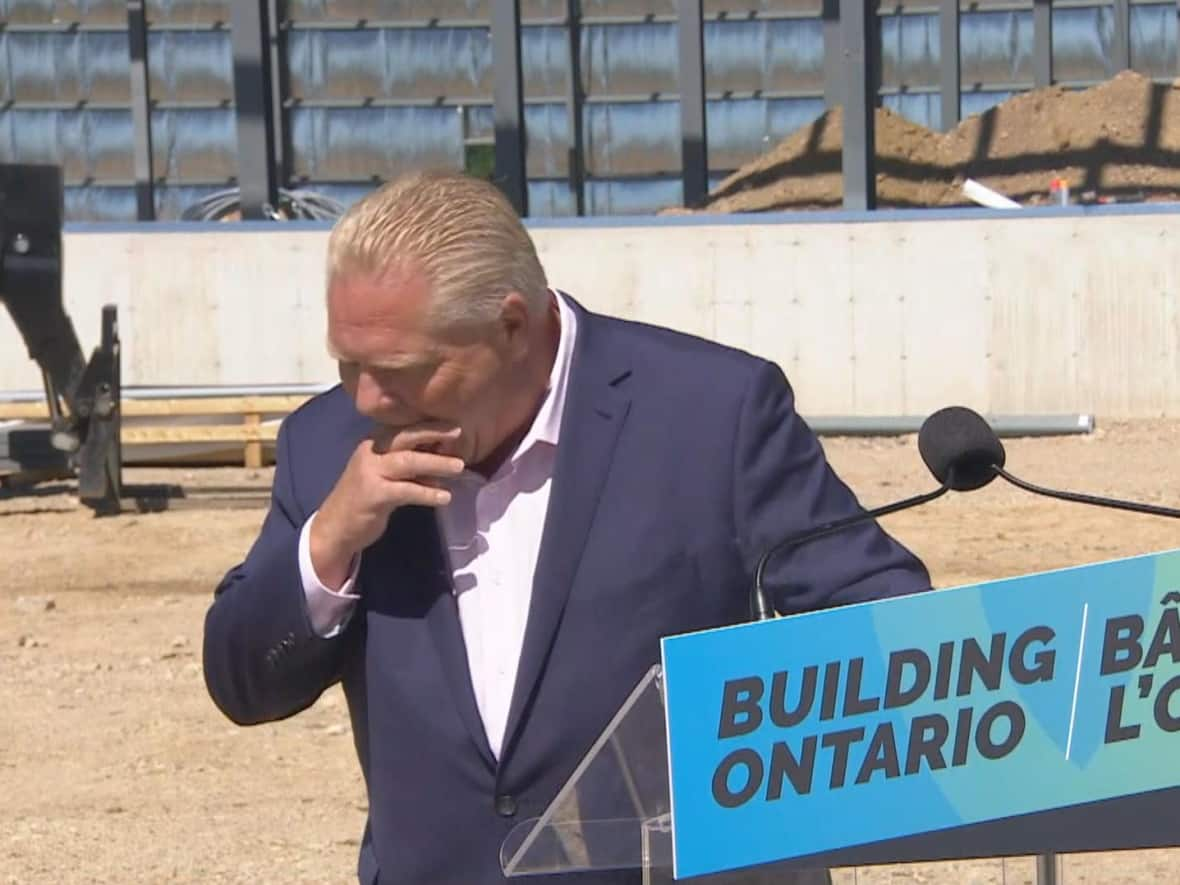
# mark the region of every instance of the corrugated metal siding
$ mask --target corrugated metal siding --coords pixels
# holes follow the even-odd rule
[[[43,25],[76,24],[89,27],[125,28],[127,19],[126,0],[0,0],[0,17],[6,24],[21,25]],[[158,24],[208,26],[229,21],[230,0],[147,0],[146,6],[149,17]]]
[[[961,72],[964,114],[978,113],[1016,92],[1033,86],[1033,24],[1031,10],[998,9],[963,13],[961,21]],[[912,12],[882,18],[882,90],[909,94],[885,100],[887,105],[900,109],[922,125],[937,126],[939,118],[938,100],[912,94],[938,91],[940,58],[937,14]],[[1105,80],[1117,72],[1112,67],[1113,15],[1110,5],[1067,5],[1059,0],[1054,9],[1053,24],[1054,77],[1065,85],[1086,86]],[[1149,76],[1169,80],[1177,75],[1175,3],[1147,3],[1131,7],[1131,56],[1133,68]],[[1000,5],[1004,0],[990,0],[992,5]]]
[[[291,98],[303,102],[417,101],[490,102],[492,90],[492,60],[488,28],[447,28],[419,29],[368,28],[363,30],[294,30],[288,40]],[[823,93],[822,27],[818,18],[709,22],[705,29],[708,89],[711,93],[750,92]],[[580,56],[583,89],[590,101],[657,95],[676,97],[678,61],[675,23],[585,25]],[[567,84],[568,68],[565,27],[532,26],[522,29],[522,52],[526,100],[563,100]]]
[[[163,31],[149,34],[148,49],[151,97],[162,105],[188,103],[209,103],[216,104],[233,103],[233,94],[231,34],[227,31]]]
[[[288,39],[290,97],[297,101],[329,102],[334,100],[357,102],[365,99],[426,100],[445,98],[454,103],[477,99],[486,102],[492,93],[490,36],[486,28],[401,29],[373,29],[359,30],[293,30]],[[524,41],[530,81],[537,77],[536,53],[528,52],[536,42],[530,29]]]
[[[128,148],[132,138],[131,112],[123,110],[78,110],[18,109],[0,113],[0,156],[11,162],[46,162],[61,163],[67,181],[74,183],[90,180],[100,183],[112,180],[130,181],[132,177],[131,158]]]
[[[67,22],[91,26],[117,27],[126,25],[126,5],[118,0],[0,0],[0,14],[7,23],[19,25],[50,25]]]
[[[127,32],[0,32],[0,55],[11,74],[0,81],[0,99],[25,104],[60,103],[114,104],[128,106],[130,97]],[[165,105],[177,103],[220,103],[233,100],[232,57],[228,32],[169,31],[150,34],[149,45],[150,87],[153,100]]]
[[[489,0],[290,0],[287,5],[288,139],[294,182],[349,202],[381,180],[413,167],[463,165],[465,142],[488,142],[492,135]],[[0,0],[0,103],[0,159],[62,162],[71,186],[70,218],[133,218],[132,141],[125,3],[120,0]],[[675,0],[584,0],[581,57],[588,212],[649,212],[681,200]],[[742,164],[823,111],[822,0],[705,0],[710,162],[715,178]],[[162,218],[177,218],[185,206],[232,181],[236,172],[229,0],[148,0],[155,172],[164,179],[157,200]],[[536,214],[570,214],[574,207],[566,184],[570,131],[565,102],[568,69],[564,0],[522,0],[523,46],[531,210]],[[961,42],[964,115],[979,112],[1032,85],[1032,0],[973,0],[963,4]],[[882,102],[924,125],[938,125],[939,39],[936,1],[883,2],[880,33]],[[1056,0],[1054,14],[1054,74],[1068,85],[1087,85],[1108,78],[1113,23],[1108,1]],[[1137,2],[1131,10],[1132,64],[1140,72],[1169,81],[1177,70],[1175,2]]]
[[[397,23],[416,25],[433,20],[444,22],[486,22],[489,18],[489,0],[288,0],[288,16],[292,21],[325,24],[365,20],[374,22]],[[819,16],[823,0],[705,0],[703,7],[706,16],[790,15]],[[581,0],[583,18],[589,21],[602,18],[626,18],[640,20],[652,17],[676,18],[676,0]],[[565,19],[565,0],[521,0],[521,14],[524,21]]]
[[[314,181],[342,181],[387,178],[408,169],[426,166],[461,166],[462,148],[460,119],[454,108],[381,107],[377,108],[305,108],[292,111],[290,121],[294,175]]]
[[[4,70],[8,74],[0,85],[0,98],[18,103],[73,103],[82,102],[125,105],[129,102],[128,45],[126,33],[93,33],[2,32],[0,36],[0,58],[4,58]]]
[[[126,3],[122,0],[0,0],[0,15],[6,28],[0,32],[0,100],[12,104],[0,113],[0,160],[61,163],[67,181],[66,210],[70,220],[131,220],[136,217],[132,155],[134,136],[131,116]],[[152,126],[154,171],[165,183],[156,189],[158,217],[174,220],[194,201],[227,185],[237,174],[228,0],[148,0],[150,89],[153,101]]]
[[[196,26],[211,26],[219,24],[228,24],[230,17],[230,6],[236,0],[147,0],[146,8],[149,20],[157,25]],[[126,6],[119,2],[118,6]]]

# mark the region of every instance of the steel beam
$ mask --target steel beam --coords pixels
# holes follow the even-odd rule
[[[1034,0],[1033,17],[1034,33],[1033,40],[1034,46],[1033,55],[1034,85],[1039,88],[1053,84],[1052,31],[1052,0]]]
[[[495,180],[521,216],[528,214],[526,151],[521,53],[520,14],[519,0],[491,0],[491,29],[493,58],[494,154]]]
[[[679,64],[679,96],[681,127],[681,156],[684,206],[701,205],[708,197],[708,169],[702,0],[677,0]]]
[[[234,74],[234,89],[238,147],[238,170],[241,215],[243,219],[259,219],[268,217],[266,207],[276,207],[278,200],[278,185],[274,161],[275,143],[272,75],[267,0],[239,0],[230,4]]]
[[[870,61],[876,22],[876,4],[860,0],[840,0],[840,16],[842,40],[842,58],[846,78],[843,121],[843,204],[846,210],[863,211],[876,209],[875,116],[875,88],[872,65]]]
[[[127,11],[130,66],[131,105],[134,139],[133,150],[133,163],[138,221],[155,220],[153,157],[150,86],[150,75],[148,61],[147,25],[144,0],[127,0]]]
[[[1036,881],[1037,885],[1057,885],[1058,881],[1057,856],[1055,853],[1047,853],[1036,856]]]
[[[1111,58],[1114,74],[1131,68],[1130,23],[1130,0],[1113,0],[1113,28],[1112,53]]]
[[[287,124],[286,103],[290,93],[287,42],[288,27],[285,18],[287,0],[267,0],[267,22],[269,27],[271,83],[271,108],[274,155],[272,160],[278,185],[283,188],[290,180],[291,176],[289,128]]]
[[[585,192],[584,181],[585,175],[583,133],[583,108],[584,98],[581,81],[580,55],[581,51],[581,0],[567,0],[568,74],[566,99],[569,119],[570,143],[568,154],[568,178],[570,190],[574,200],[576,215],[581,216],[585,215]]]
[[[840,0],[822,0],[821,14],[822,22],[824,88],[825,107],[830,110],[843,104],[844,73],[841,41]]]
[[[948,131],[958,124],[960,119],[961,97],[960,9],[958,0],[940,0],[940,71],[941,105],[940,123],[943,131]]]

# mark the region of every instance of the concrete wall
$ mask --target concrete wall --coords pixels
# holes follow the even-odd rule
[[[747,217],[731,223],[688,221],[533,226],[550,279],[592,309],[680,328],[779,360],[798,391],[801,412],[812,415],[922,414],[951,402],[1002,414],[1092,412],[1100,418],[1180,414],[1180,211],[1071,211],[1041,213],[888,213],[879,221]],[[101,303],[119,304],[127,384],[236,384],[334,381],[334,367],[323,354],[323,257],[327,231],[286,225],[252,230],[222,226],[179,231],[78,229],[66,233],[65,293],[68,308],[87,349],[96,341]],[[35,388],[40,382],[10,322],[0,322],[0,391]]]

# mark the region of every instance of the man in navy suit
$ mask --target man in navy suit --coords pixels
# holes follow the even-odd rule
[[[858,501],[828,466],[818,441],[794,410],[792,391],[778,367],[762,359],[683,334],[594,314],[548,285],[527,231],[494,186],[457,174],[420,174],[384,186],[353,207],[333,229],[328,254],[328,338],[343,383],[291,414],[279,433],[272,505],[252,550],[219,584],[206,621],[204,660],[208,692],[227,717],[242,725],[278,720],[305,710],[332,684],[343,683],[370,804],[357,870],[361,883],[503,883],[499,847],[514,825],[542,813],[639,680],[658,659],[660,636],[747,621],[754,566],[762,552],[787,535],[860,511]],[[792,613],[924,590],[931,584],[923,564],[872,522],[783,555],[767,573],[779,612]],[[636,883],[634,871],[572,876],[572,883]]]

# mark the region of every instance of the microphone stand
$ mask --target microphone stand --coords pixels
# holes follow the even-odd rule
[[[1180,518],[1180,510],[1154,505],[1104,498],[1085,494],[1048,489],[1020,479],[1009,473],[1001,467],[993,465],[993,472],[1014,486],[1028,492],[1054,499],[1066,501],[1172,518]],[[1057,853],[1049,852],[1036,856],[1036,880],[1039,885],[1057,885]]]
[[[1039,495],[1061,500],[1172,518],[1180,518],[1180,510],[1154,505],[1098,497],[1084,494],[1054,490],[1032,484],[1016,477],[997,466],[992,468],[996,474],[1020,489]]]
[[[952,470],[939,488],[933,491],[834,521],[800,534],[793,535],[767,550],[761,557],[756,568],[754,585],[751,592],[751,618],[756,621],[769,620],[776,614],[767,597],[763,584],[766,567],[775,555],[839,531],[850,526],[932,501],[954,489],[956,485]],[[997,465],[990,465],[991,472],[1014,486],[1030,493],[1065,501],[1172,518],[1180,518],[1180,510],[1161,506],[1106,498],[1084,494],[1050,489],[1022,480]]]
[[[857,524],[932,501],[940,497],[952,489],[953,478],[948,476],[947,480],[936,490],[836,520],[800,534],[790,536],[769,549],[760,557],[755,573],[755,578],[750,599],[752,620],[759,621],[769,620],[777,614],[771,605],[763,587],[765,569],[773,556]]]

